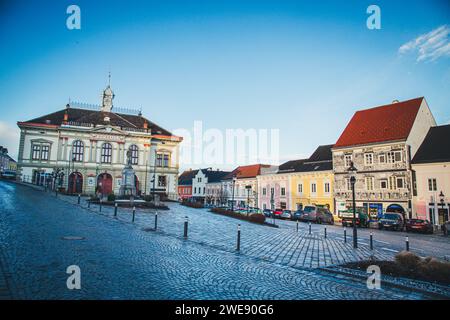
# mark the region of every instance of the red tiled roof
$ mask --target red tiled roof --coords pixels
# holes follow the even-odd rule
[[[357,111],[352,118],[334,146],[334,148],[356,145],[361,145],[386,141],[406,140],[413,125],[421,104],[424,98],[421,97],[405,101],[394,103],[365,110]]]
[[[234,176],[238,179],[247,178],[251,178],[255,177],[260,174],[261,170],[261,168],[266,167],[270,167],[270,165],[256,164],[254,165],[240,166],[233,170],[231,173],[224,177],[224,180],[228,180],[233,178]]]

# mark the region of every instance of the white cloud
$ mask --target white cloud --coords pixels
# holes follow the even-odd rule
[[[8,154],[16,160],[17,160],[20,132],[19,128],[15,126],[11,126],[11,125],[5,122],[0,121],[0,145],[7,148],[8,150]]]
[[[447,25],[443,25],[433,30],[428,33],[421,35],[414,39],[404,44],[399,48],[398,52],[402,55],[407,54],[413,52],[417,52],[416,62],[427,61],[434,61],[442,57],[450,57],[450,27]]]

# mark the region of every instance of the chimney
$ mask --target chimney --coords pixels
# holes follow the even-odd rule
[[[68,119],[68,114],[67,109],[64,114],[63,122],[66,123],[67,123]]]
[[[144,121],[144,126],[143,124],[144,129],[147,129],[148,128],[148,124],[147,121]]]

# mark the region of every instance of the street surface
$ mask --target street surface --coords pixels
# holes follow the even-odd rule
[[[347,244],[342,239],[342,226],[327,226],[327,239],[324,238],[324,225],[313,225],[310,236],[307,224],[301,224],[297,233],[295,221],[277,221],[279,228],[258,225],[211,213],[204,209],[193,209],[170,203],[170,211],[158,211],[158,230],[153,232],[155,214],[153,210],[138,210],[133,224],[131,209],[119,208],[118,216],[113,218],[113,208],[103,206],[101,213],[95,204],[88,209],[84,198],[77,206],[77,198],[47,193],[26,186],[0,181],[0,249],[3,273],[14,298],[43,299],[295,299],[424,299],[428,297],[405,290],[387,287],[380,290],[368,290],[365,281],[336,276],[317,268],[373,257],[380,259],[391,259],[397,250],[403,250],[405,234],[374,230],[360,230],[361,241],[359,250],[351,247],[351,230],[347,229],[348,235]],[[450,241],[442,236],[409,235],[411,250],[423,255],[434,254],[443,257],[450,252]],[[66,268],[75,264],[81,268],[81,290],[68,290]],[[236,253],[237,224],[241,224],[241,251]],[[368,233],[374,232],[375,248],[372,252],[368,246]],[[183,239],[183,225],[186,215],[189,222],[188,239]]]

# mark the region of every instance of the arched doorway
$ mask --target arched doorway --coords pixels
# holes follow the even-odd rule
[[[139,180],[137,176],[135,174],[134,178],[134,182],[135,184],[136,194],[140,195],[138,194],[140,193],[139,191]]]
[[[83,177],[81,173],[77,172],[73,172],[69,175],[68,188],[68,193],[75,194],[80,194],[82,193],[83,181]]]
[[[397,213],[405,214],[405,210],[404,209],[401,205],[396,204],[392,204],[387,207],[386,212],[390,212]]]
[[[99,192],[103,195],[107,195],[112,193],[113,189],[113,185],[112,184],[113,180],[111,175],[107,173],[103,173],[99,175],[97,179],[97,192]]]

